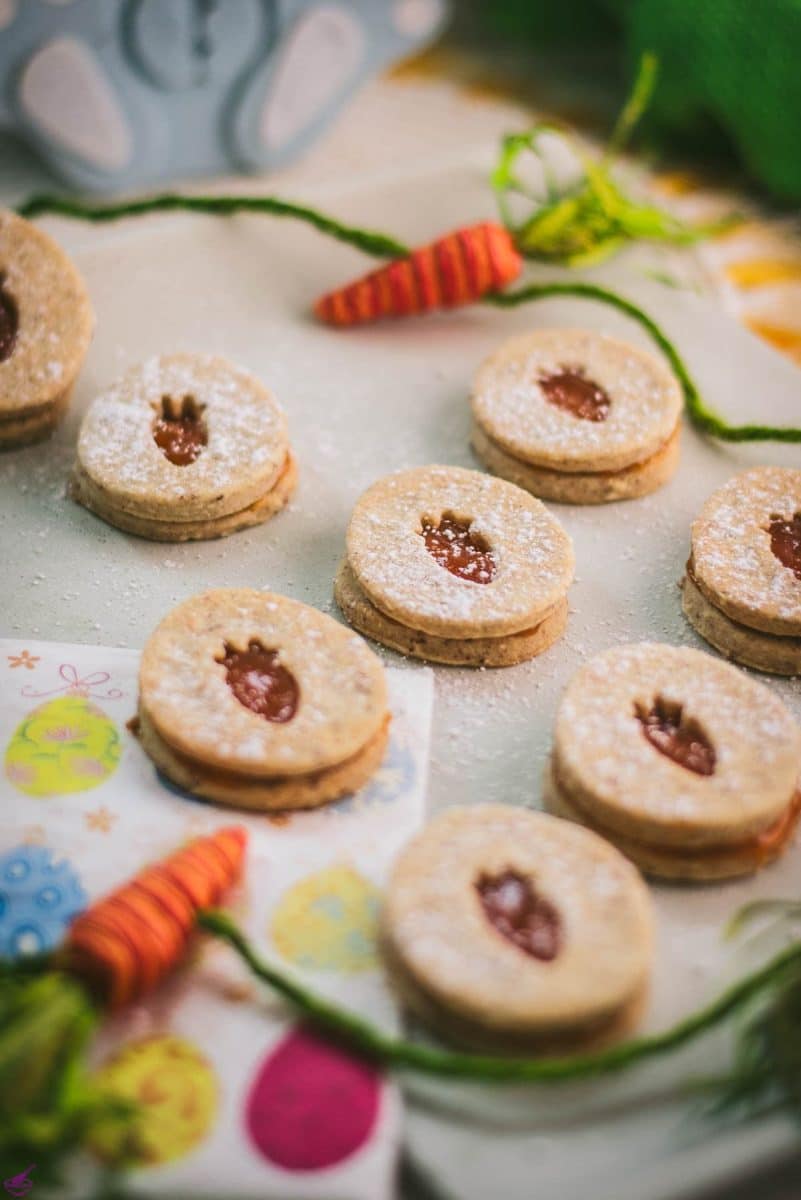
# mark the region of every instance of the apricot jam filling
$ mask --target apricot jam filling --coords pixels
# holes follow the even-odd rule
[[[278,652],[264,647],[258,640],[251,640],[246,651],[239,651],[226,642],[224,656],[216,660],[226,668],[226,682],[235,697],[245,708],[271,722],[278,723],[288,723],[296,713],[300,696],[298,684],[292,673],[278,661]]]
[[[195,462],[208,442],[208,434],[201,407],[192,396],[184,396],[180,402],[171,396],[162,396],[160,410],[153,424],[153,437],[156,444],[171,464],[182,467]]]
[[[559,913],[551,903],[538,894],[526,877],[511,869],[495,875],[482,875],[475,885],[486,918],[498,933],[526,954],[541,961],[551,961],[558,955],[562,942],[562,923]]]
[[[478,584],[489,584],[497,573],[497,562],[485,538],[471,530],[471,522],[459,518],[452,513],[444,513],[437,524],[430,518],[424,518],[421,523],[421,535],[428,552],[440,566],[459,578]]]
[[[598,384],[587,376],[582,368],[568,368],[564,367],[551,374],[541,376],[538,380],[539,385],[549,403],[569,413],[579,419],[594,422],[601,422],[607,419],[611,406],[611,399],[606,391]]]

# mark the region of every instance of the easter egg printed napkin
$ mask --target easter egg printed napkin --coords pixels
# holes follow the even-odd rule
[[[234,822],[248,828],[245,876],[226,903],[260,952],[302,975],[314,987],[391,1029],[398,1019],[376,955],[376,927],[381,894],[392,858],[423,822],[433,687],[430,670],[387,670],[392,719],[390,743],[382,767],[360,793],[320,810],[287,814],[249,814],[198,801],[160,777],[125,724],[136,713],[138,652],[121,649],[0,639],[0,956],[15,957],[56,947],[73,917],[94,900],[190,839]],[[141,1108],[128,1184],[134,1195],[175,1196],[280,1197],[284,1200],[390,1200],[400,1137],[400,1094],[375,1069],[314,1036],[220,944],[205,940],[190,962],[146,1001],[107,1021],[93,1048],[93,1064],[110,1088],[136,1100]],[[73,1194],[86,1195],[88,1176],[117,1153],[116,1146],[99,1144],[78,1165]]]

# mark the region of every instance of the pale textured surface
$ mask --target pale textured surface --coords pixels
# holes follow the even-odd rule
[[[645,643],[614,648],[590,662],[570,681],[560,704],[555,724],[554,766],[560,786],[605,827],[641,840],[687,847],[739,842],[765,829],[785,811],[795,790],[801,765],[801,730],[779,698],[763,685],[714,657],[691,649]],[[684,718],[698,723],[717,755],[713,773],[705,777],[680,765],[658,751],[645,736],[636,711],[650,711],[657,699],[682,708]]]
[[[19,323],[15,347],[11,355],[0,364],[0,419],[12,419],[52,403],[70,388],[86,354],[93,328],[93,315],[86,287],[74,264],[47,233],[9,212],[0,210],[0,275],[5,277],[4,289],[17,305]]]
[[[801,470],[774,468],[752,469],[733,478],[707,500],[692,528],[692,566],[696,582],[707,598],[733,620],[764,632],[788,636],[801,636],[801,580],[772,553],[768,527],[774,515],[790,521],[801,509]]]
[[[651,900],[638,872],[608,843],[581,827],[518,808],[490,805],[453,810],[436,818],[400,855],[391,877],[383,918],[383,932],[404,970],[438,1004],[477,1023],[508,1032],[552,1032],[585,1026],[617,1012],[641,989],[651,970]],[[475,886],[482,874],[497,875],[512,870],[530,881],[536,893],[552,904],[561,917],[563,942],[555,958],[547,963],[528,956],[494,930],[483,911]]]
[[[140,698],[159,734],[176,750],[209,766],[253,776],[303,774],[340,764],[360,751],[381,727],[387,712],[386,686],[382,665],[362,639],[315,609],[281,596],[244,589],[220,589],[192,598],[167,615],[144,646],[140,671]],[[291,720],[283,724],[268,721],[239,703],[226,682],[225,668],[218,660],[224,656],[226,642],[243,651],[254,638],[279,654],[278,660],[295,678],[299,691],[298,708]]]
[[[173,354],[150,359],[129,371],[93,402],[82,423],[77,450],[78,467],[107,495],[109,504],[135,515],[167,520],[208,520],[240,511],[271,489],[285,461],[288,448],[286,418],[269,391],[252,374],[219,357],[196,354]],[[180,466],[169,461],[153,438],[153,425],[165,396],[178,403],[191,396],[201,411],[209,439],[194,462]]]
[[[539,623],[567,592],[573,576],[574,560],[570,538],[541,503],[513,485],[481,473],[448,466],[430,466],[393,474],[374,483],[357,501],[347,531],[347,559],[360,586],[377,608],[405,626],[438,636],[456,638],[498,637],[528,629]],[[457,577],[434,560],[421,535],[421,522],[428,519],[437,525],[446,512],[470,524],[470,531],[484,538],[496,559],[497,571],[490,584],[479,584]]]
[[[664,446],[675,429],[683,407],[679,385],[661,361],[636,347],[593,331],[551,329],[513,338],[503,344],[479,369],[472,389],[473,416],[489,437],[522,461],[567,472],[619,470],[649,458]],[[607,393],[611,402],[606,420],[598,421],[582,419],[548,401],[538,380],[566,370],[580,370]]]

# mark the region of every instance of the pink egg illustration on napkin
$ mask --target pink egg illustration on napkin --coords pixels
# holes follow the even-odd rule
[[[378,1117],[382,1084],[380,1075],[368,1065],[330,1045],[305,1029],[296,1029],[273,1048],[259,1068],[248,1096],[245,1119],[250,1140],[262,1156],[271,1163],[289,1171],[314,1171],[336,1166],[359,1150],[370,1138]]]

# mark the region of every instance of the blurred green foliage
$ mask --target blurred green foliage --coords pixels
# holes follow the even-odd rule
[[[629,76],[645,51],[656,53],[661,65],[660,82],[644,124],[646,133],[678,151],[719,159],[722,154],[734,154],[749,176],[780,201],[801,202],[801,0],[502,0],[495,4],[477,4],[474,17],[491,33],[515,39],[526,38],[541,51],[552,45],[615,45],[618,64]]]

